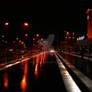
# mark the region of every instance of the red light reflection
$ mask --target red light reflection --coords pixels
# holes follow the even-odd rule
[[[43,62],[43,55],[41,55],[40,62],[40,68],[42,66]]]
[[[39,62],[39,54],[36,58],[36,64],[40,63]]]
[[[35,67],[35,72],[34,73],[36,77],[38,74],[38,64],[36,64]]]
[[[39,58],[39,54],[36,58],[36,61],[35,70],[36,71],[34,72],[36,77],[38,74],[38,70]]]
[[[24,92],[26,88],[27,85],[26,80],[26,75],[24,75],[22,80],[21,83],[21,87],[23,91]]]
[[[21,88],[23,92],[26,90],[27,82],[27,68],[28,70],[27,65],[29,63],[25,62],[24,70],[24,74],[21,82]]]
[[[8,74],[6,72],[4,75],[4,87],[8,87]]]
[[[33,58],[33,66],[35,66],[35,58]]]
[[[36,55],[33,57],[33,66],[35,61],[36,62],[35,66],[34,73],[36,77],[38,76],[38,72],[39,66],[41,68],[44,63],[46,59],[46,53],[43,53],[43,52],[38,55]],[[36,60],[34,60],[35,56],[36,58]]]

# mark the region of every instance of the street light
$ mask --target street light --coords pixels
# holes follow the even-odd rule
[[[19,44],[20,43],[23,41],[19,40]]]
[[[33,38],[33,42],[35,39],[36,38]]]
[[[22,40],[21,44],[23,45],[24,43]]]
[[[71,33],[74,35],[72,36],[75,36],[75,32]]]
[[[43,41],[43,38],[41,38],[41,41]]]
[[[36,34],[36,37],[39,37],[39,34]]]
[[[3,25],[8,26],[9,24],[9,22],[5,22],[5,24]]]
[[[3,38],[6,36],[2,35],[2,39]]]
[[[18,38],[17,36],[16,40],[20,39]]]
[[[25,27],[28,27],[29,25],[28,21],[27,23],[26,21],[24,24]]]
[[[67,37],[64,38],[67,39]]]
[[[69,36],[69,32],[68,33],[67,31],[66,36]]]
[[[25,34],[25,37],[28,37],[28,34]]]

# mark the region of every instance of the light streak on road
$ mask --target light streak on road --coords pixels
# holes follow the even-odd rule
[[[26,56],[26,57],[15,60],[8,62],[10,63],[1,64],[4,65],[0,67],[0,70],[3,70],[13,66],[24,62],[29,61],[29,60],[38,56],[40,56],[44,54],[44,53],[48,53],[48,51],[43,51],[45,52],[41,52],[38,54],[30,56],[31,55]]]
[[[67,92],[81,92],[80,88],[79,88],[75,82],[72,77],[69,73],[66,68],[62,62],[59,58],[57,54],[55,54],[56,59],[60,70],[61,75],[63,79]]]

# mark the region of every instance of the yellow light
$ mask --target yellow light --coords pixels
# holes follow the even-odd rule
[[[69,32],[67,32],[66,34],[68,37],[69,33]]]

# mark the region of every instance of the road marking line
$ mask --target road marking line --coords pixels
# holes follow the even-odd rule
[[[71,76],[61,61],[57,55],[55,54],[56,59],[60,70],[61,75],[64,81],[65,86],[67,90],[67,92],[81,92],[81,91]]]
[[[90,79],[85,75],[77,69],[75,69],[77,68],[68,62],[66,64],[66,60],[58,53],[57,52],[58,55],[64,62],[76,75],[84,84],[90,91],[91,92],[92,92],[92,80]]]

